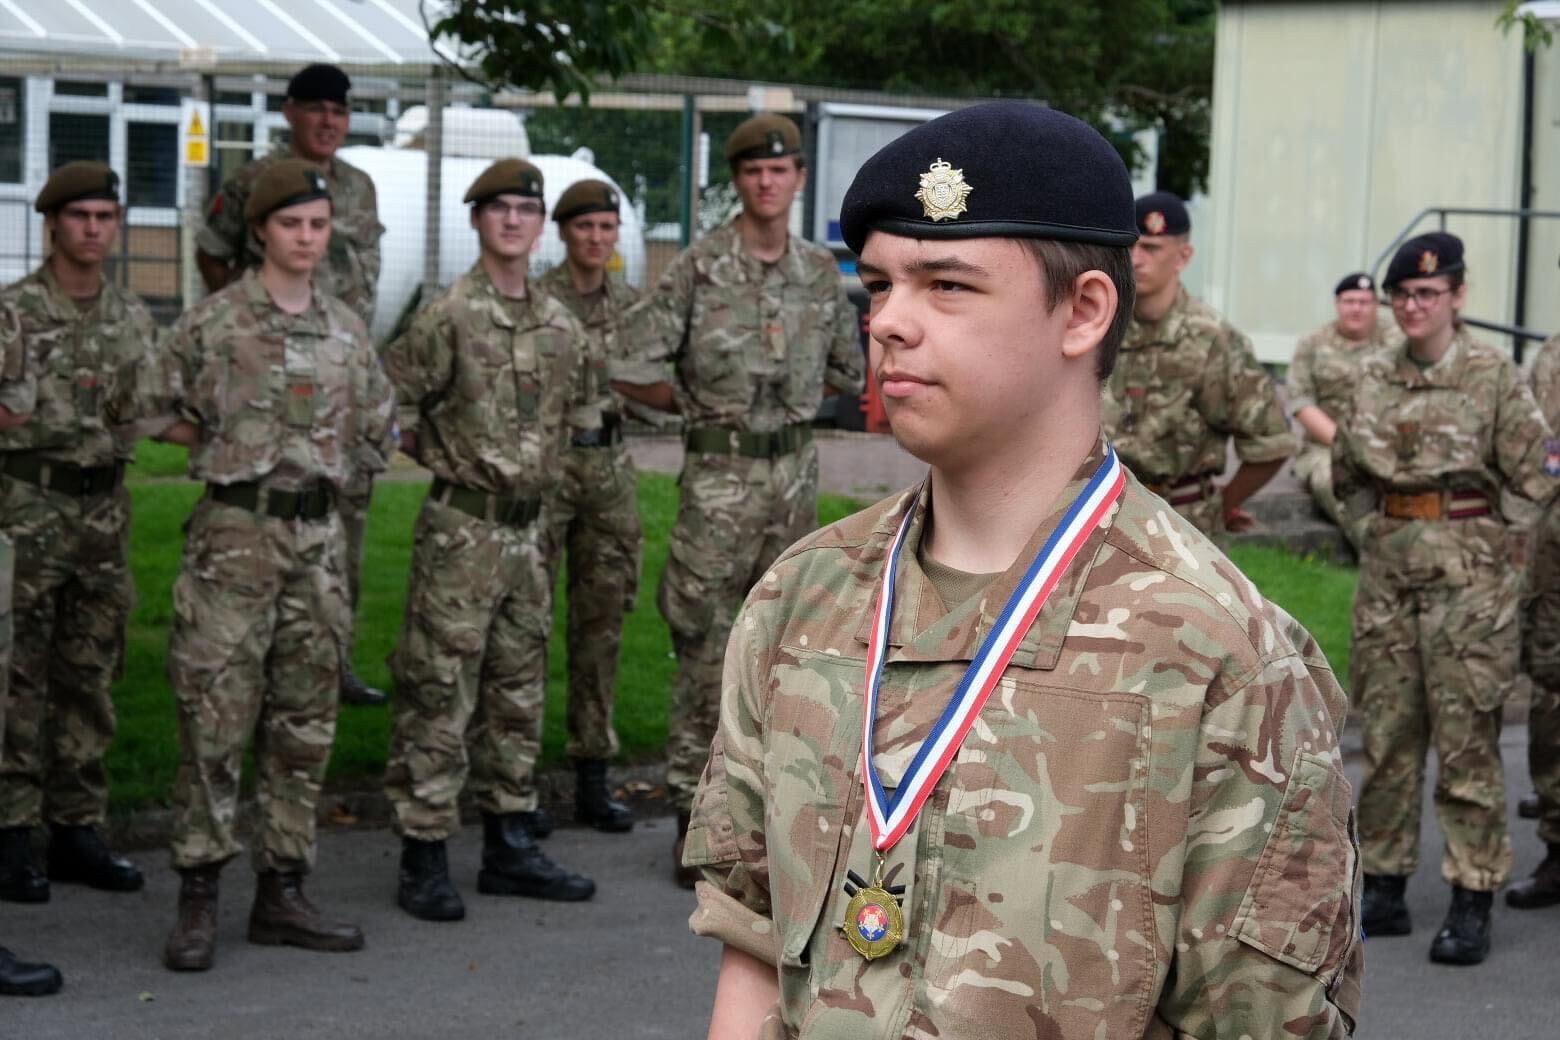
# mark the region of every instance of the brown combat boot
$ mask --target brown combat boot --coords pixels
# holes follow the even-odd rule
[[[365,937],[358,927],[350,923],[326,921],[303,893],[301,874],[264,871],[257,876],[257,887],[249,921],[248,938],[251,943],[267,945],[292,945],[311,950],[330,952],[346,952],[362,949]]]
[[[181,880],[177,921],[165,944],[164,964],[170,971],[206,971],[213,966],[216,940],[220,866],[208,865],[180,870]]]
[[[1538,909],[1560,904],[1560,843],[1549,843],[1546,857],[1538,866],[1530,877],[1514,885],[1507,892],[1505,898],[1508,905],[1517,909]]]
[[[675,883],[682,888],[692,890],[700,875],[697,869],[683,865],[683,852],[687,833],[692,815],[686,811],[677,813],[677,832],[673,848],[673,875]]]

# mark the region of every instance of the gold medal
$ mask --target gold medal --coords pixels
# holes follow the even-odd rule
[[[904,938],[904,919],[898,897],[883,885],[882,877],[884,857],[879,852],[873,884],[859,886],[848,884],[846,890],[852,893],[845,910],[842,929],[847,942],[865,959],[869,961],[885,956],[895,950]],[[902,886],[896,886],[902,892]]]

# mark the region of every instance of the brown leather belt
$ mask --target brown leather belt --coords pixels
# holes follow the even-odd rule
[[[1154,484],[1146,485],[1148,489],[1168,502],[1172,507],[1196,503],[1211,497],[1215,489],[1211,474],[1200,477],[1190,478],[1172,485]]]
[[[244,482],[226,485],[207,484],[207,494],[214,501],[270,517],[287,520],[321,521],[335,509],[335,492],[330,486],[323,483],[307,490],[293,491],[272,488],[258,482]]]
[[[1387,493],[1382,497],[1381,509],[1386,516],[1395,519],[1428,521],[1473,519],[1490,515],[1492,511],[1488,496],[1478,491],[1450,491],[1433,490],[1416,493]]]
[[[123,478],[124,466],[122,462],[96,467],[83,467],[66,462],[51,460],[29,452],[5,454],[0,461],[0,471],[13,478],[56,492],[83,497],[95,496],[109,493],[119,486]]]
[[[540,498],[511,498],[451,483],[436,477],[429,492],[431,498],[478,519],[518,527],[525,527],[537,520],[541,510]]]

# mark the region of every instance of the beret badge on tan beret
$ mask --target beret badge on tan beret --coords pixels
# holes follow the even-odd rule
[[[974,188],[964,180],[962,169],[954,169],[940,157],[930,165],[928,171],[919,175],[919,188],[914,197],[921,202],[925,216],[935,221],[953,220],[966,211],[966,201]]]

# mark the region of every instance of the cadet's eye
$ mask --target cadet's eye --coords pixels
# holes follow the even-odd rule
[[[934,290],[941,292],[959,292],[966,291],[969,287],[961,283],[944,280],[937,280],[932,283]]]
[[[889,287],[889,282],[884,279],[869,279],[863,281],[863,285],[866,292],[870,295],[876,295],[888,291]]]

